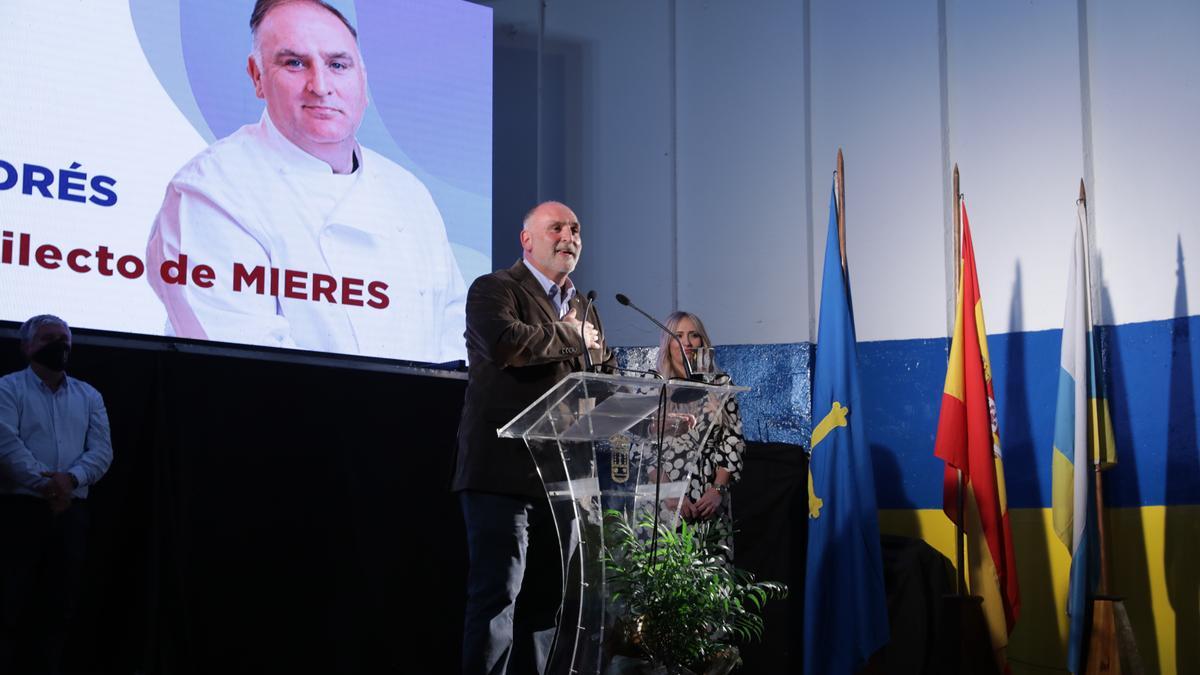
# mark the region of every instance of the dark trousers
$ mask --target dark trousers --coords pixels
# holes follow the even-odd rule
[[[551,649],[563,596],[563,575],[561,550],[548,501],[464,490],[459,495],[467,531],[469,564],[463,650],[463,675],[525,675],[544,672]]]
[[[65,640],[81,585],[90,515],[85,501],[76,499],[66,511],[55,516],[44,499],[25,496],[0,496],[0,673],[47,673],[55,675],[61,672]]]

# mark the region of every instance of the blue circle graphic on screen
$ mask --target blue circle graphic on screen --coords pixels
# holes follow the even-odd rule
[[[456,187],[478,195],[490,195],[491,157],[480,157],[478,148],[491,146],[491,41],[469,41],[465,38],[490,31],[490,14],[467,2],[450,3],[427,0],[400,2],[376,0],[357,3],[361,47],[369,55],[368,67],[372,97],[392,137],[416,163]],[[374,78],[376,69],[385,67],[404,74],[399,77]]]

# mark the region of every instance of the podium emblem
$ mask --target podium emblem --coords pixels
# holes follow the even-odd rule
[[[624,434],[618,434],[610,438],[611,454],[611,477],[614,483],[625,483],[629,477],[629,456],[632,443],[630,437]]]

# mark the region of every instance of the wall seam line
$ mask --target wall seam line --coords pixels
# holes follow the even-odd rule
[[[808,313],[807,320],[808,342],[816,343],[816,323],[817,319],[816,280],[815,267],[816,263],[813,209],[813,177],[812,88],[811,0],[803,0],[802,34],[804,59],[803,78],[803,90],[804,104],[803,117],[805,146],[804,150],[805,164],[805,218],[808,289]]]
[[[1091,244],[1087,253],[1090,270],[1100,272],[1095,210],[1096,198],[1095,181],[1092,109],[1090,47],[1090,36],[1088,28],[1087,0],[1078,0],[1077,5],[1079,48],[1080,89],[1083,177],[1087,192],[1086,224],[1088,239]],[[1103,280],[1092,276],[1088,293],[1094,307],[1101,313],[1098,321],[1094,315],[1091,320],[1098,325],[1106,320],[1111,321],[1111,317],[1103,317],[1103,306],[1096,294],[1097,287]]]
[[[680,283],[679,268],[679,231],[678,214],[679,210],[678,163],[678,110],[677,106],[678,90],[677,67],[677,32],[678,10],[676,0],[670,0],[669,45],[670,43],[669,60],[670,95],[669,105],[670,129],[670,189],[671,263],[671,311],[679,310],[679,287]]]
[[[941,154],[943,182],[943,215],[945,284],[946,294],[947,336],[952,336],[954,331],[957,296],[957,273],[959,261],[955,259],[954,221],[953,162],[951,155],[951,139],[950,106],[948,14],[947,0],[938,0],[938,44]]]
[[[543,174],[543,112],[544,100],[543,96],[544,78],[543,68],[545,28],[546,0],[539,0],[536,49],[535,137],[535,204],[540,204],[544,197]]]

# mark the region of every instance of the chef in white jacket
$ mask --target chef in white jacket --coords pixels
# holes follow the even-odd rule
[[[463,359],[465,286],[449,244],[441,217],[427,189],[415,176],[383,156],[358,145],[355,136],[367,104],[366,73],[353,28],[337,10],[318,0],[258,0],[251,19],[253,46],[247,69],[258,97],[267,101],[262,119],[220,140],[189,161],[170,182],[147,247],[148,279],[167,309],[170,333],[182,337],[434,362]],[[163,278],[162,263],[177,263],[186,254],[188,272]],[[195,271],[200,264],[213,268],[208,278]]]

